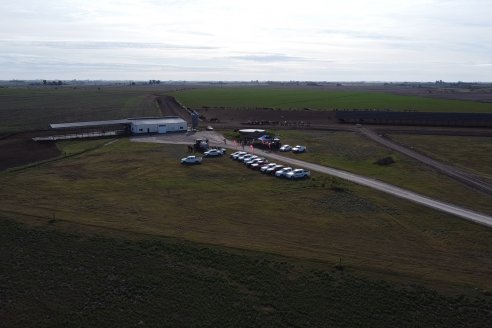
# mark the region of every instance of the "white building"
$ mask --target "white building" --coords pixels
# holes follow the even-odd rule
[[[187,131],[187,122],[179,117],[165,117],[163,118],[142,118],[128,119],[131,123],[131,132],[134,134],[140,134],[157,133],[161,134],[171,132]]]

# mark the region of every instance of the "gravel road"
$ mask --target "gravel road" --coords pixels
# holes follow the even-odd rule
[[[492,227],[492,217],[452,204],[433,199],[405,189],[374,179],[332,168],[304,161],[283,156],[278,154],[255,149],[254,152],[259,155],[295,166],[302,167],[314,171],[333,176],[375,189],[425,206],[431,208],[460,217],[467,220],[472,221],[485,226]],[[224,144],[224,139],[222,135],[212,131],[203,131],[190,134],[175,134],[135,137],[131,138],[132,141],[137,142],[167,143],[174,144],[193,144],[196,138],[201,138],[208,139],[211,145],[220,145],[226,148],[235,149],[231,140]]]

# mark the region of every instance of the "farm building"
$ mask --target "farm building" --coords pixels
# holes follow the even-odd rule
[[[133,134],[152,133],[157,133],[161,134],[170,132],[187,131],[187,122],[182,119],[178,117],[166,117],[164,118],[157,118],[129,119],[131,126],[131,131]]]
[[[132,118],[116,120],[94,121],[63,123],[50,124],[50,128],[59,131],[64,135],[53,136],[48,140],[59,139],[86,138],[91,137],[98,137],[133,134],[162,134],[172,132],[183,132],[187,131],[187,122],[179,117],[171,116],[165,117],[154,117]]]

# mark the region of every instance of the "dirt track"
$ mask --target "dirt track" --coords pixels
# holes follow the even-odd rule
[[[482,178],[467,172],[461,170],[456,167],[442,163],[429,157],[405,147],[388,139],[381,136],[372,130],[367,128],[360,128],[359,130],[361,134],[372,140],[377,142],[386,147],[399,152],[415,159],[427,165],[452,178],[486,193],[492,194],[492,185],[487,182]]]
[[[189,122],[191,121],[191,117],[190,113],[186,110],[178,103],[174,97],[168,96],[159,96],[155,98],[161,112],[162,116],[176,116],[180,117]]]

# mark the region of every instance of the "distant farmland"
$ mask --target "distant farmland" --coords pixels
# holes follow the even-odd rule
[[[197,108],[205,106],[216,107],[263,107],[289,109],[297,109],[308,108],[321,110],[344,109],[376,109],[409,110],[436,112],[468,112],[473,113],[492,112],[492,103],[483,103],[471,101],[450,100],[413,96],[405,96],[374,92],[358,92],[297,89],[249,88],[208,88],[206,89],[197,89],[168,93],[187,106]]]
[[[137,116],[160,116],[159,108],[153,103],[152,89],[124,88],[80,88],[74,89],[66,87],[59,88],[12,88],[0,89],[0,133],[16,132],[25,130],[44,129],[49,128],[49,123],[113,119]]]

